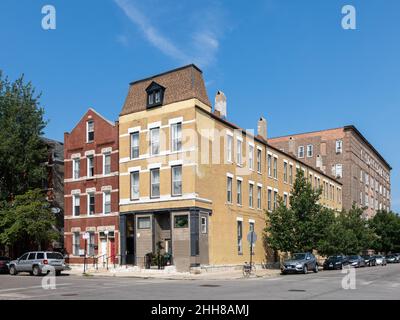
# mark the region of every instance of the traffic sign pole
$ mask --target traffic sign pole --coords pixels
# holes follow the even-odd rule
[[[252,268],[252,263],[253,247],[253,236],[254,232],[251,232],[251,236],[250,247],[250,268]]]

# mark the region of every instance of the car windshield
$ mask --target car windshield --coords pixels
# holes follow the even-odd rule
[[[349,259],[358,259],[358,256],[356,255],[351,255],[353,256],[349,256]]]
[[[376,256],[374,257],[376,258],[382,258],[382,256],[378,255]]]
[[[330,256],[329,255],[328,260],[337,260],[342,259],[342,256]]]
[[[63,257],[60,253],[54,252],[48,252],[47,255],[47,259],[63,259]]]
[[[305,254],[299,253],[297,253],[293,255],[292,259],[295,260],[304,260],[305,258]]]

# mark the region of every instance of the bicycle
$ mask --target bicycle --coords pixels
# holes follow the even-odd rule
[[[251,265],[249,263],[245,262],[243,266],[243,275],[245,278],[249,278],[253,271],[254,269],[255,271],[255,266],[253,262]]]

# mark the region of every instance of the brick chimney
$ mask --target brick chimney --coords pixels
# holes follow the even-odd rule
[[[295,142],[293,138],[294,137],[290,137],[289,139],[288,148],[288,153],[289,153],[296,156],[295,146]]]
[[[226,104],[227,106],[227,100],[225,95],[222,91],[218,91],[215,97],[214,114],[223,118],[226,118],[227,114],[227,109]]]
[[[258,124],[257,131],[258,135],[259,135],[266,140],[267,140],[267,122],[265,118],[264,117],[260,117],[259,121],[258,119]]]

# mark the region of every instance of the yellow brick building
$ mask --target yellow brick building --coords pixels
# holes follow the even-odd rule
[[[324,189],[321,204],[341,211],[341,184],[289,155],[267,144],[266,120],[260,118],[256,135],[225,120],[224,94],[219,92],[216,99],[221,107],[213,111],[207,95],[201,72],[194,64],[175,70],[131,83],[128,95],[119,119],[120,177],[120,213],[121,251],[126,263],[143,265],[146,252],[156,252],[157,248],[172,255],[171,263],[179,270],[186,270],[194,266],[234,266],[249,261],[250,249],[246,236],[250,230],[254,230],[258,237],[254,247],[253,261],[258,264],[268,262],[262,239],[265,225],[265,210],[273,210],[280,196],[288,203],[297,168],[303,170],[316,188],[320,184]]]

